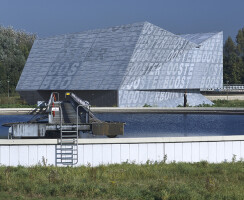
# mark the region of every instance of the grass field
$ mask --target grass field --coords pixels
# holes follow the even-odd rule
[[[242,100],[215,100],[213,101],[214,103],[213,107],[238,107],[243,108],[244,106],[244,101]]]
[[[202,104],[194,107],[228,107],[232,108],[230,107],[240,108],[244,108],[244,100],[214,100],[212,101],[214,104],[212,106],[208,104]],[[177,106],[180,107],[184,107],[181,105]],[[186,106],[189,107],[193,107],[191,106]]]
[[[182,200],[193,199],[223,199],[227,200],[244,199],[244,162],[238,162],[215,164],[211,164],[204,161],[195,164],[185,163],[173,163],[169,164],[161,163],[150,163],[143,165],[138,165],[125,163],[121,165],[115,165],[92,167],[60,167],[60,168],[49,166],[36,166],[28,168],[20,167],[0,167],[0,199],[148,199]]]
[[[25,101],[21,99],[19,95],[16,93],[17,94],[13,94],[8,97],[8,96],[2,94],[1,96],[0,94],[0,108],[33,108],[36,106],[34,105],[28,105]]]

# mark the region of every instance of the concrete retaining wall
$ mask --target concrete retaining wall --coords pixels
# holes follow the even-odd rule
[[[137,164],[145,163],[148,161],[162,161],[166,156],[168,163],[173,161],[180,162],[196,162],[204,160],[212,163],[216,163],[226,161],[230,162],[235,154],[236,160],[244,159],[244,136],[216,136],[212,137],[180,137],[158,138],[126,138],[104,139],[79,139],[78,156],[78,162],[77,166],[90,164],[92,166],[96,166],[102,164],[109,164],[127,162],[133,162]],[[39,164],[56,165],[56,159],[55,155],[57,143],[57,139],[39,139],[35,140],[29,139],[22,140],[0,140],[0,165],[15,166],[20,165],[27,166],[31,166]]]

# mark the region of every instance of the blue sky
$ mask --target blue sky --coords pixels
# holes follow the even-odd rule
[[[244,27],[244,0],[154,0],[0,0],[0,25],[7,26],[12,26],[16,29],[21,29],[30,32],[35,33],[40,37],[44,37],[61,34],[79,32],[86,30],[108,27],[119,25],[145,21],[150,22],[176,34],[213,32],[218,31],[224,31],[224,39],[231,35],[234,39],[239,29]]]

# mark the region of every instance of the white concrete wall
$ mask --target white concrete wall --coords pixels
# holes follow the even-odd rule
[[[42,160],[44,160],[41,158],[45,158],[47,160],[47,164],[50,165],[55,165],[55,145],[1,145],[0,148],[0,165],[12,166],[16,166],[20,165],[25,166],[31,166],[39,164],[43,164]]]
[[[212,163],[216,163],[226,161],[231,162],[234,154],[236,156],[236,160],[244,159],[244,136],[227,137],[219,137],[220,141],[215,137],[208,137],[178,138],[136,138],[124,139],[99,139],[79,140],[78,157],[79,157],[78,166],[91,164],[93,167],[101,164],[121,163],[126,161],[138,164],[145,163],[148,161],[162,161],[167,154],[167,162],[196,162],[204,160]],[[55,165],[55,149],[57,141],[55,140],[46,140],[45,144],[38,144],[42,142],[33,140],[35,144],[31,144],[30,140],[11,140],[8,142],[0,142],[0,164],[8,166],[18,166],[16,165],[30,166],[39,164],[43,164],[43,157],[47,165]],[[115,140],[117,142],[110,143]],[[180,140],[184,140],[181,143]]]

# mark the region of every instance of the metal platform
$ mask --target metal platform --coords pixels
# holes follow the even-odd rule
[[[5,126],[10,126],[9,131],[9,138],[58,138],[58,144],[56,150],[56,158],[57,164],[68,165],[73,165],[77,164],[78,160],[78,140],[80,131],[97,135],[104,135],[110,137],[115,137],[118,135],[124,135],[124,122],[107,122],[99,120],[90,110],[90,106],[88,102],[82,100],[72,93],[67,93],[67,101],[59,101],[59,95],[57,92],[53,92],[51,95],[48,103],[41,106],[39,110],[36,109],[30,112],[36,113],[29,122],[13,123],[5,124]]]

